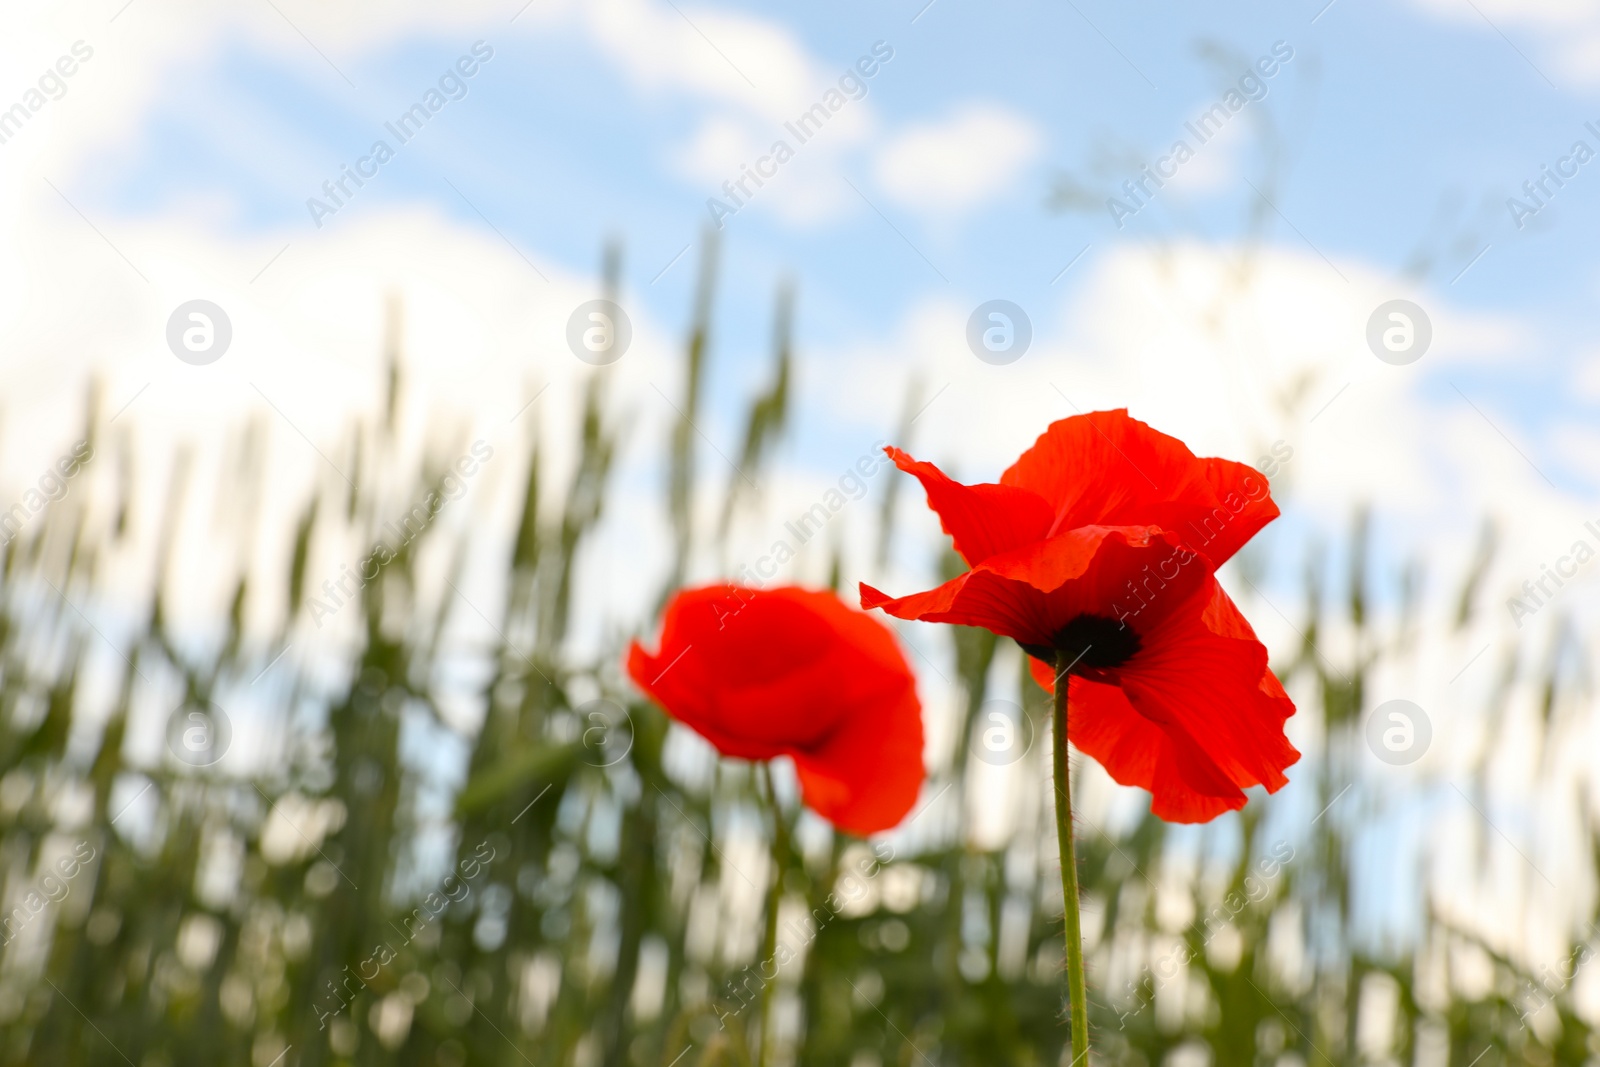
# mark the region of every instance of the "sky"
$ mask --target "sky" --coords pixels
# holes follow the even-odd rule
[[[958,387],[944,408],[1024,406],[1029,416],[1039,372],[1081,380],[1149,323],[1115,322],[1106,309],[1134,296],[1175,247],[1203,272],[1250,249],[1263,285],[1282,283],[1338,320],[1335,332],[1276,324],[1259,339],[1265,379],[1280,387],[1311,360],[1360,362],[1362,313],[1393,296],[1415,299],[1439,325],[1431,360],[1373,378],[1433,419],[1466,412],[1528,454],[1531,477],[1577,493],[1594,487],[1585,429],[1600,394],[1600,370],[1581,317],[1595,281],[1588,244],[1596,202],[1586,165],[1518,227],[1506,201],[1591,134],[1600,16],[1571,3],[1455,5],[1239,5],[1220,17],[1175,5],[1132,12],[1106,6],[819,5],[796,17],[751,6],[697,7],[629,0],[592,4],[465,4],[442,16],[416,5],[354,6],[337,13],[273,3],[236,11],[135,1],[40,15],[5,47],[10,101],[80,41],[94,54],[0,151],[10,235],[2,324],[27,397],[63,393],[93,369],[138,389],[131,365],[161,343],[148,324],[184,293],[208,291],[293,333],[289,364],[320,340],[352,339],[382,316],[352,291],[333,297],[375,232],[422,226],[389,255],[390,285],[429,264],[436,239],[482,245],[477,265],[433,284],[458,299],[507,257],[519,264],[487,328],[515,318],[518,285],[536,302],[564,281],[592,286],[605,240],[623,242],[625,303],[671,346],[684,329],[701,234],[733,181],[864,56],[891,55],[819,133],[723,224],[712,407],[731,416],[762,375],[775,287],[793,279],[812,455],[853,455],[832,420],[874,434],[881,380],[914,369]],[[1033,357],[967,382],[933,365],[932,337],[986,299],[1018,303],[1034,323]],[[494,57],[337,212],[316,218],[306,203],[356,160],[476,42]],[[1119,223],[1105,204],[1170,145],[1273,49],[1291,57],[1164,188]],[[552,324],[521,321],[525,370],[550,376]],[[1369,366],[1328,369],[1299,400],[1308,417]],[[964,461],[991,472],[1036,430],[1036,418]],[[1193,406],[1184,428],[1228,424],[1252,413]],[[1087,389],[1089,403],[1136,402],[1131,389]],[[240,329],[240,351],[263,331]]]
[[[751,559],[877,441],[894,435],[912,382],[922,398],[907,447],[967,480],[992,480],[1053,418],[1122,406],[1208,455],[1285,457],[1273,486],[1286,514],[1261,540],[1272,561],[1250,615],[1275,654],[1295,647],[1294,596],[1311,546],[1338,541],[1358,506],[1372,508],[1379,571],[1422,563],[1432,610],[1444,617],[1487,517],[1501,532],[1485,621],[1426,653],[1375,697],[1406,697],[1446,715],[1492,683],[1483,648],[1546,639],[1558,617],[1592,612],[1594,575],[1585,569],[1530,619],[1514,617],[1508,602],[1600,521],[1600,350],[1593,331],[1600,199],[1600,5],[1573,0],[1239,3],[1218,11],[1182,4],[900,2],[801,6],[650,0],[356,3],[97,1],[7,15],[0,68],[0,493],[17,500],[76,439],[89,382],[158,485],[179,447],[215,478],[239,427],[264,419],[273,455],[264,506],[285,517],[342,474],[347,420],[375,413],[386,299],[404,303],[406,360],[421,423],[517,452],[538,432],[559,467],[588,367],[567,345],[569,317],[599,293],[603,247],[622,248],[620,296],[634,339],[606,374],[628,435],[605,594],[642,617],[641,575],[660,575],[667,539],[646,498],[681,391],[678,366],[706,233],[720,258],[698,462],[720,485],[749,400],[769,380],[773,307],[781,285],[795,290],[796,413],[759,511],[740,528],[732,559]],[[193,299],[222,307],[233,333],[226,352],[202,366],[175,358],[168,320]],[[1375,313],[1397,299],[1421,310],[1432,340],[1411,362],[1384,361],[1368,339]],[[982,358],[968,340],[979,305],[1000,299],[1022,311],[1032,342],[1008,361]],[[931,555],[911,553],[879,580],[893,592],[921,586]],[[488,498],[520,477],[503,459],[471,491]],[[429,117],[403,139],[389,128],[418,103]],[[803,139],[789,127],[819,104],[827,119]],[[349,167],[368,168],[362,184],[325,192]],[[813,552],[788,576],[815,579],[824,562]],[[135,516],[148,541],[161,525],[154,505]],[[192,530],[198,559],[227,555]],[[932,544],[933,519],[906,517]],[[848,536],[864,544],[868,506]],[[127,562],[129,590],[150,566]]]

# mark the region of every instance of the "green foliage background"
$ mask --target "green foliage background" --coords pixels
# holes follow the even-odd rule
[[[446,534],[435,524],[401,546],[354,603],[361,637],[335,678],[294,667],[302,629],[265,641],[245,635],[250,583],[241,575],[223,633],[199,645],[172,632],[164,605],[185,561],[168,556],[151,580],[143,617],[108,635],[104,605],[128,511],[144,491],[92,402],[86,420],[114,520],[91,522],[87,486],[76,486],[6,548],[0,590],[0,855],[10,924],[0,959],[0,1063],[154,1067],[527,1064],[593,1067],[788,1064],[823,1067],[1065,1064],[1060,891],[1047,783],[1048,704],[987,633],[945,628],[965,722],[951,757],[933,768],[915,825],[868,848],[798,814],[788,782],[729,760],[699,768],[673,757],[667,720],[621,681],[622,632],[584,654],[570,634],[584,554],[607,507],[619,428],[601,368],[586,386],[575,470],[557,496],[540,442],[498,461],[524,470],[518,530],[501,568],[504,603],[484,613],[456,590],[465,554],[450,544],[450,595],[430,610],[419,593],[418,555]],[[1375,622],[1363,521],[1344,544],[1348,587],[1327,590],[1312,576],[1295,625],[1305,641],[1276,667],[1299,702],[1304,757],[1291,790],[1194,834],[1143,816],[1126,825],[1087,818],[1080,829],[1097,1064],[1583,1064],[1600,1055],[1572,988],[1442,911],[1419,869],[1414,930],[1386,939],[1363,927],[1352,874],[1361,828],[1384,799],[1369,787],[1360,732],[1370,678],[1414,642],[1415,616]],[[312,499],[295,521],[284,566],[292,619],[317,595],[307,562],[314,536],[335,526],[365,544],[444,479],[458,443],[435,439],[408,469],[393,413],[405,377],[395,327],[386,422],[353,428],[351,483]],[[716,267],[707,245],[666,458],[665,506],[674,539],[663,599],[754,495],[740,476],[713,487],[694,462]],[[247,689],[271,731],[238,731],[259,769],[246,775],[137,754],[128,732],[141,706],[223,707]],[[1028,811],[1003,845],[983,845],[970,815],[983,780],[970,754],[988,695],[1020,687],[1038,742],[1019,765]],[[440,714],[436,692],[451,659],[442,635],[457,614],[482,619],[496,638],[477,654],[482,730],[465,737]],[[791,299],[779,294],[770,389],[752,400],[738,468],[754,475],[784,431],[789,411]],[[464,781],[441,794],[437,766],[406,748],[414,720],[468,752]],[[1542,715],[1550,739],[1585,705],[1552,665]],[[28,898],[74,849],[83,857],[60,899],[33,910]],[[805,912],[827,918],[778,968],[762,968],[762,943],[795,945]],[[243,434],[239,485],[260,479],[259,434]],[[1462,581],[1458,628],[1476,611],[1483,563]],[[1355,652],[1335,665],[1319,649],[1330,628]],[[694,501],[720,491],[717,524],[696,524]],[[882,547],[891,544],[896,495],[883,497]],[[592,719],[596,697],[625,708],[626,718]],[[186,504],[176,488],[163,505],[172,524]],[[1501,694],[1524,667],[1506,656]],[[1485,824],[1480,876],[1493,871]]]

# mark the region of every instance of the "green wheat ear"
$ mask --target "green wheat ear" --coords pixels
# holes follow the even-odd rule
[[[135,439],[93,393],[80,432],[95,457],[0,553],[0,849],[7,911],[0,915],[0,1063],[117,1067],[538,1064],[649,1067],[751,1063],[763,1036],[730,1000],[769,919],[802,931],[868,847],[801,816],[775,887],[758,817],[761,788],[745,763],[713,760],[622,683],[617,665],[635,619],[574,639],[574,616],[625,440],[603,366],[582,383],[574,468],[549,470],[554,443],[537,406],[494,452],[513,522],[492,602],[459,580],[486,549],[448,523],[420,524],[357,589],[340,592],[338,643],[310,617],[342,575],[329,544],[371,544],[444,480],[461,442],[405,437],[425,399],[407,390],[402,304],[387,305],[379,416],[325,447],[332,465],[293,507],[270,514],[256,498],[271,421],[242,429],[219,468],[176,457],[170,476],[134,453]],[[1371,788],[1361,730],[1377,678],[1406,665],[1422,626],[1465,631],[1484,609],[1494,537],[1488,528],[1444,623],[1407,608],[1423,578],[1368,553],[1371,525],[1361,516],[1341,544],[1308,552],[1297,645],[1277,668],[1300,705],[1293,787],[1191,835],[1116,805],[1110,785],[1084,760],[1075,769],[1096,1062],[1158,1066],[1206,1047],[1211,1064],[1362,1063],[1363,1010],[1391,1016],[1393,1062],[1524,1063],[1582,1064],[1596,1051],[1569,984],[1546,989],[1533,963],[1469,926],[1429,891],[1400,934],[1371,917],[1371,894],[1354,888],[1390,793]],[[942,721],[922,810],[872,884],[869,909],[838,912],[771,987],[777,1060],[805,1067],[1062,1063],[1061,908],[1040,750],[1006,770],[983,766],[971,749],[987,702],[1014,700],[1035,732],[1049,712],[1017,652],[982,630],[952,629],[949,639],[905,631],[924,657],[923,696]],[[709,375],[743,358],[714,344],[715,242],[706,236],[678,382],[664,381],[663,514],[672,538],[662,590],[730,560],[729,533],[752,517],[773,456],[794,421],[793,293],[777,290],[770,372],[751,399],[729,473],[701,437]],[[1517,686],[1537,689],[1545,771],[1588,706],[1569,651],[1537,663],[1500,647],[1482,653],[1489,701],[1455,714],[1482,717],[1486,754],[1510,731]],[[171,757],[158,728],[171,709],[231,704],[252,759],[196,768]],[[828,562],[839,584],[921,551],[898,552],[892,480],[863,560],[840,538]],[[195,635],[168,610],[181,583],[203,579],[224,590],[212,633]],[[1452,876],[1476,890],[1498,883],[1501,838],[1484,826]],[[197,575],[178,535],[195,527],[232,542],[235,573]],[[615,763],[594,759],[594,701],[609,701],[631,734]],[[1432,961],[1461,958],[1489,975],[1484,984],[1437,984]],[[979,797],[1010,796],[1008,837],[973,820]],[[1486,811],[1491,785],[1480,754],[1455,785]],[[899,425],[875,431],[906,445],[926,395],[912,386]],[[620,249],[604,255],[601,291],[626,304]],[[212,516],[197,471],[223,471]],[[1270,560],[1246,556],[1239,572],[1258,586]],[[1163,960],[1182,951],[1182,979],[1165,974]],[[127,575],[148,581],[130,602]]]

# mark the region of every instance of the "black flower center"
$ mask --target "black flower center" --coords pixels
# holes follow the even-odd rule
[[[1115,619],[1089,614],[1079,614],[1057,631],[1050,646],[1024,645],[1024,649],[1031,655],[1054,667],[1056,651],[1065,652],[1070,672],[1081,673],[1087,669],[1107,669],[1122,665],[1140,649],[1141,641],[1136,631]]]

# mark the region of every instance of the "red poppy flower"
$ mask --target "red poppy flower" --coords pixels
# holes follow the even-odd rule
[[[894,827],[914,806],[923,778],[923,726],[913,675],[891,631],[882,622],[844,605],[834,593],[786,586],[765,590],[715,585],[677,592],[666,608],[659,652],[652,655],[634,641],[626,661],[630,677],[671,715],[706,738],[724,755],[757,761],[787,755],[794,759],[805,804],[840,828],[861,836]]]
[[[1244,788],[1259,784],[1274,792],[1288,781],[1281,772],[1299,757],[1282,732],[1293,705],[1268,668],[1266,650],[1215,578],[1213,571],[1277,514],[1264,477],[1241,463],[1195,457],[1184,445],[1118,410],[1074,417],[1053,424],[996,484],[963,485],[896,449],[886,450],[901,469],[916,476],[970,571],[933,590],[895,599],[862,584],[861,604],[902,618],[980,626],[1016,640],[1036,659],[1033,676],[1050,689],[1058,650],[1070,660],[1069,735],[1079,749],[1100,761],[1116,781],[1150,790],[1155,815],[1173,822],[1199,822],[1244,805]]]

